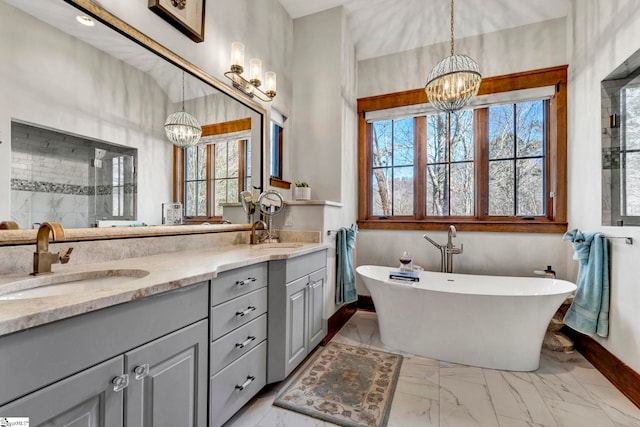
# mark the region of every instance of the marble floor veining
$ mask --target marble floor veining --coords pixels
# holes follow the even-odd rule
[[[543,351],[539,369],[532,372],[510,372],[454,364],[406,354],[391,409],[388,427],[640,427],[640,410],[615,388],[579,353],[563,354]],[[293,372],[288,380],[267,387],[227,423],[224,427],[330,427],[334,424],[276,407],[271,404],[297,372]],[[359,310],[331,341],[389,351],[380,340],[376,314]]]

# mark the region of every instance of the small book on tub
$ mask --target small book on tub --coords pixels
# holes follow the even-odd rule
[[[418,273],[414,272],[392,271],[389,274],[389,279],[406,281],[417,282],[420,280],[419,275]]]

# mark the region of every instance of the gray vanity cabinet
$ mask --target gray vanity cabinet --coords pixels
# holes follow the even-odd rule
[[[324,317],[324,305],[326,282],[326,249],[311,254],[286,260],[270,261],[269,266],[269,301],[270,309],[268,314],[269,322],[268,332],[269,336],[268,347],[268,383],[284,380],[327,335],[327,321]]]
[[[267,329],[267,295],[268,267],[267,263],[261,263],[221,273],[211,282],[211,307],[210,382],[210,427],[217,427],[224,423],[259,391],[266,385]]]
[[[0,417],[30,417],[30,425],[64,426],[145,427],[177,426],[202,427],[207,426],[207,366],[208,332],[207,309],[208,283],[202,283],[136,301],[111,307],[8,335],[0,338]]]
[[[49,426],[101,427],[123,427],[124,391],[114,391],[113,379],[118,378],[123,374],[123,357],[120,356],[74,375],[7,405],[0,407],[0,417],[29,417],[30,426],[39,426],[47,421]]]
[[[129,386],[125,389],[126,403],[125,419],[127,427],[178,426],[206,426],[206,398],[208,385],[206,380],[207,364],[206,357],[208,322],[204,320],[137,348],[125,354],[125,370],[129,375]]]

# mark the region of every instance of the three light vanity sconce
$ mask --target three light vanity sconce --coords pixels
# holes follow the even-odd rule
[[[254,58],[250,59],[248,74],[248,80],[242,75],[244,71],[244,63],[245,45],[239,42],[234,42],[231,46],[231,69],[223,74],[232,81],[233,87],[240,90],[250,97],[255,97],[265,102],[270,102],[276,95],[276,73],[268,70],[264,75],[264,90],[260,89],[262,83],[262,63],[260,59]]]

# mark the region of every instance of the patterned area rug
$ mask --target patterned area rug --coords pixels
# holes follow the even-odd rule
[[[375,350],[334,343],[329,343],[275,401],[275,405],[347,427],[382,427],[386,426],[402,362],[402,356]]]

